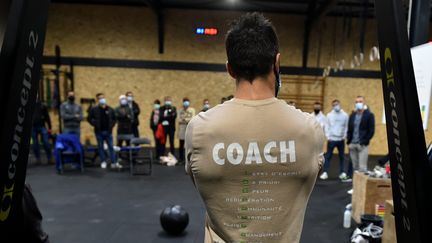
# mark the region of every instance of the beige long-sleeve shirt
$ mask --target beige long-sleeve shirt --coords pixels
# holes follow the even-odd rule
[[[180,110],[179,115],[179,139],[181,140],[185,140],[185,135],[187,126],[190,121],[195,115],[195,109],[190,107],[186,108],[188,109],[184,109]]]
[[[255,101],[234,99],[205,112],[201,112],[190,121],[186,133],[186,144],[187,158],[186,169],[190,174],[205,204],[207,212],[205,242],[255,242],[281,242],[286,243],[299,242],[307,204],[323,160],[322,150],[324,141],[323,129],[313,116],[296,109],[275,98]]]

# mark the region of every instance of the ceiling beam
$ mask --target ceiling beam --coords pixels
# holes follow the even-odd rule
[[[307,67],[309,51],[310,38],[310,34],[315,25],[320,22],[322,18],[326,16],[338,2],[337,0],[328,0],[320,5],[318,7],[318,0],[310,0],[309,2],[308,11],[308,15],[305,24],[304,40],[303,47],[303,55],[302,64],[303,68]]]
[[[158,50],[159,54],[163,54],[164,52],[164,47],[165,27],[165,20],[163,10],[163,5],[161,1],[159,0],[145,0],[146,5],[150,7],[152,9],[156,16],[157,20],[158,40]]]
[[[307,66],[309,51],[310,37],[312,26],[314,15],[318,1],[319,0],[309,0],[308,13],[305,23],[304,33],[303,52],[302,67],[304,68],[308,67]]]

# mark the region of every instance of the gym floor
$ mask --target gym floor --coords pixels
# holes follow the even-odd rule
[[[49,234],[51,243],[70,243],[75,242],[86,243],[171,242],[202,243],[204,235],[203,229],[205,212],[204,207],[189,177],[185,174],[183,166],[169,167],[155,164],[152,176],[130,176],[128,172],[106,171],[96,167],[86,169],[84,175],[74,171],[69,171],[62,175],[57,175],[52,166],[40,165],[29,165],[26,182],[30,184],[44,218],[44,230]],[[317,242],[328,243],[348,242],[352,229],[346,229],[342,227],[344,209],[346,204],[350,203],[350,196],[346,193],[351,187],[351,183],[343,183],[336,179],[338,162],[333,158],[330,174],[330,179],[326,181],[318,181],[311,198],[306,215],[301,243]],[[183,206],[188,212],[190,219],[189,225],[184,234],[178,237],[171,237],[163,232],[159,223],[159,214],[164,207],[176,204]],[[371,158],[370,166],[375,165],[376,158]]]

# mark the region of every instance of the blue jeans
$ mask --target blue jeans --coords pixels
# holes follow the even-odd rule
[[[39,136],[40,136],[46,155],[48,160],[51,160],[52,156],[51,145],[50,147],[49,141],[48,130],[44,127],[38,126],[34,126],[32,129],[32,134],[33,146],[32,146],[34,154],[37,160],[40,160],[40,148],[39,141],[40,143]]]
[[[78,128],[69,128],[65,127],[63,130],[63,133],[66,134],[73,134],[78,135],[79,138],[80,136],[80,130],[79,126]]]
[[[330,168],[331,159],[333,155],[333,151],[336,147],[338,149],[339,157],[339,174],[343,173],[344,171],[344,155],[345,141],[343,140],[339,141],[328,141],[327,146],[327,151],[325,157],[324,172],[328,172],[329,166]]]
[[[99,154],[101,161],[106,161],[106,157],[104,149],[104,141],[107,143],[110,157],[111,161],[111,163],[115,163],[116,162],[115,157],[115,155],[113,147],[113,140],[112,133],[108,131],[100,131],[102,132],[97,132],[96,135],[98,146]]]

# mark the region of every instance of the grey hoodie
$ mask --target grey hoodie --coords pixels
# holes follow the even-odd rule
[[[67,101],[63,103],[62,103],[60,107],[60,115],[63,121],[64,128],[70,128],[75,129],[80,127],[80,122],[82,121],[83,117],[82,109],[80,105]]]

